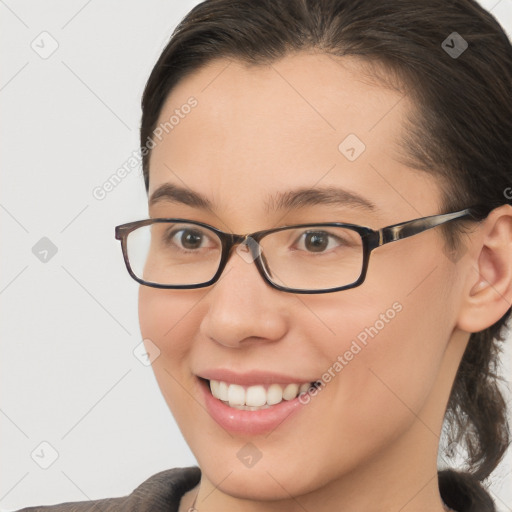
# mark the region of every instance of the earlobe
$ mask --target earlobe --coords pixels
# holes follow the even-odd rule
[[[469,242],[473,247],[471,253],[475,255],[467,264],[467,286],[461,309],[459,313],[458,327],[467,332],[479,332],[491,326],[503,316],[511,306],[512,298],[512,205],[503,205],[493,210],[482,223],[475,235],[473,240]]]

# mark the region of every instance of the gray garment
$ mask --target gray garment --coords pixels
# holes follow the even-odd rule
[[[130,495],[123,497],[77,502],[70,502],[56,505],[32,507],[21,509],[16,512],[164,512],[177,512],[183,495],[199,483],[201,475],[199,467],[176,468],[163,471],[152,476],[139,485]],[[495,506],[490,496],[487,492],[471,474],[450,470],[439,471],[440,494],[444,502],[450,506],[452,510],[462,512],[495,512]]]
[[[178,512],[180,501],[183,495],[199,483],[201,473],[198,467],[189,467],[187,468],[176,468],[160,472],[150,477],[137,487],[130,495],[123,497],[77,502],[69,502],[56,505],[30,507],[19,510],[18,512],[116,512],[120,511],[127,512]]]

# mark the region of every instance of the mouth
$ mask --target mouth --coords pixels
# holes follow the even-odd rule
[[[209,389],[212,396],[231,408],[246,411],[256,411],[268,409],[285,401],[292,401],[302,394],[307,393],[313,388],[318,388],[318,381],[307,383],[269,384],[258,384],[249,386],[245,386],[224,381],[201,379]]]
[[[280,374],[257,370],[252,370],[240,373],[227,369],[218,368],[205,370],[195,374],[204,405],[211,418],[226,431],[244,435],[262,435],[290,428],[283,426],[289,424],[291,418],[297,417],[309,402],[317,402],[317,388],[321,387],[321,381],[317,380],[307,382],[291,375]]]

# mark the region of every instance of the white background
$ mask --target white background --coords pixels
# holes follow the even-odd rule
[[[0,79],[2,179],[0,206],[2,271],[0,275],[1,383],[0,424],[3,439],[0,473],[0,508],[6,511],[28,506],[126,495],[149,476],[163,469],[196,464],[160,394],[150,367],[144,366],[132,352],[141,341],[137,312],[137,283],[126,274],[119,243],[114,238],[114,225],[147,217],[146,195],[139,167],[133,171],[101,201],[91,191],[102,184],[137,151],[141,93],[150,70],[179,20],[196,4],[197,0],[103,1],[96,0],[40,1],[0,0],[0,32],[3,65]],[[511,455],[495,474],[492,489],[501,512],[512,510]],[[491,0],[482,2],[512,35],[512,0]],[[58,252],[45,263],[33,255],[32,248],[44,236],[51,240]],[[59,44],[54,54],[43,60],[30,44],[50,49],[53,39]],[[53,448],[59,456],[48,469],[43,469],[32,459],[49,463]],[[39,446],[44,440],[53,447]]]

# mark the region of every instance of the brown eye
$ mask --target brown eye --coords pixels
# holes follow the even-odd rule
[[[307,233],[304,240],[304,245],[308,251],[317,252],[324,251],[328,247],[329,241],[329,237],[324,233]]]
[[[198,252],[203,249],[210,249],[217,246],[208,233],[203,230],[193,227],[182,226],[178,228],[174,225],[173,228],[167,230],[163,236],[163,240],[166,246],[170,249],[187,252]]]
[[[325,231],[306,231],[299,236],[296,243],[296,249],[310,253],[324,253],[337,248],[349,245],[348,241],[347,241],[332,233]]]
[[[174,238],[179,241],[182,247],[186,249],[196,249],[201,247],[201,243],[203,238],[202,234],[196,231],[188,230],[181,230],[176,233]]]

